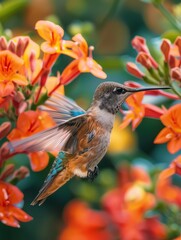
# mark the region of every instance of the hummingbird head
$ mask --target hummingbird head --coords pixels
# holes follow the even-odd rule
[[[109,112],[110,113],[114,114],[118,112],[122,104],[126,99],[128,97],[132,94],[136,93],[136,92],[153,90],[164,89],[169,89],[169,87],[153,87],[135,88],[129,87],[119,83],[113,82],[103,82],[105,83],[101,83],[97,88],[95,92],[93,100],[93,104],[97,104],[102,111],[103,109]]]

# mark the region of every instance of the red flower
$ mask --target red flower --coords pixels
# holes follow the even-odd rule
[[[11,184],[0,181],[0,221],[5,224],[9,226],[16,227],[20,227],[19,222],[19,221],[23,222],[27,222],[32,220],[32,217],[19,208],[15,206],[16,204],[20,203],[23,199],[23,193],[15,186],[11,185]]]
[[[116,188],[105,194],[103,198],[103,205],[105,209],[109,214],[118,230],[119,234],[119,239],[130,240],[134,239],[137,240],[153,239],[158,240],[164,239],[166,233],[164,225],[159,222],[157,217],[154,216],[149,218],[144,217],[146,211],[151,210],[155,205],[155,199],[154,195],[147,191],[151,184],[149,176],[142,168],[137,167],[129,168],[124,167],[120,169],[120,174],[119,178],[120,186]]]
[[[110,220],[106,213],[102,211],[98,211],[90,209],[84,202],[76,201],[71,201],[66,207],[64,211],[64,217],[66,224],[58,239],[61,240],[74,240],[75,238],[80,240],[98,240],[102,239],[106,240],[110,240],[114,239],[110,229],[111,229],[109,224],[110,224],[109,220]]]
[[[160,118],[162,122],[165,126],[157,136],[153,143],[157,143],[156,144],[164,143],[168,142],[167,147],[168,151],[173,154],[174,153],[175,153],[181,149],[181,113],[180,115],[181,104],[177,104],[173,106],[163,114]]]
[[[136,60],[138,62],[142,65],[149,70],[152,68],[153,68],[157,69],[158,67],[158,63],[154,60],[150,54],[142,52],[140,52],[137,57]]]
[[[133,42],[131,42],[134,49],[136,49],[137,52],[140,52],[149,53],[149,50],[146,44],[146,40],[142,37],[138,36],[135,36],[132,41]]]

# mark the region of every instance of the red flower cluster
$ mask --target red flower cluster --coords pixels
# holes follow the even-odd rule
[[[132,123],[132,128],[135,129],[140,123],[144,117],[151,117],[155,118],[160,119],[164,126],[165,126],[154,140],[155,144],[167,143],[167,148],[170,153],[173,154],[181,150],[181,113],[180,115],[181,104],[176,102],[176,104],[167,109],[164,107],[160,108],[151,104],[142,103],[144,94],[156,95],[160,95],[175,100],[180,99],[181,95],[179,86],[181,78],[180,72],[181,62],[181,37],[177,37],[177,38],[173,44],[168,40],[164,39],[161,44],[160,48],[163,55],[163,63],[159,64],[152,56],[147,46],[144,38],[137,36],[132,40],[132,45],[138,53],[136,60],[139,63],[145,68],[146,68],[147,72],[143,73],[134,63],[128,62],[127,67],[128,72],[135,76],[144,80],[145,82],[162,85],[169,85],[176,94],[173,94],[159,90],[154,92],[150,91],[145,93],[144,92],[136,93],[128,98],[126,101],[129,108],[129,111],[121,111],[124,115],[123,122],[121,125],[122,129]],[[172,166],[178,165],[176,160],[174,160],[170,167],[161,174],[162,177],[173,175],[175,173],[180,174],[179,169]],[[141,85],[130,82],[126,83],[133,87],[138,87]]]
[[[180,71],[181,63],[181,37],[177,37],[177,38],[173,44],[167,39],[163,39],[160,48],[162,52],[163,56],[164,59],[163,64],[159,64],[152,56],[146,44],[146,40],[143,37],[137,36],[132,40],[132,45],[133,47],[138,53],[136,60],[139,63],[147,70],[147,73],[143,73],[137,66],[137,65],[131,62],[127,62],[127,68],[128,72],[135,76],[144,80],[149,83],[162,85],[163,84],[170,85],[175,91],[175,92],[179,94],[179,89],[174,86],[174,81],[178,82],[178,84],[180,84],[181,78],[181,69]]]
[[[118,187],[110,191],[103,196],[102,203],[103,211],[98,211],[92,210],[85,204],[78,201],[74,201],[66,206],[64,213],[64,218],[66,223],[65,228],[61,231],[59,239],[62,240],[73,240],[75,235],[78,239],[104,239],[143,240],[147,239],[162,240],[166,238],[166,226],[160,222],[158,215],[153,215],[149,217],[146,217],[146,213],[157,205],[157,199],[149,190],[151,187],[151,180],[149,176],[142,168],[136,167],[131,168],[127,167],[120,168],[119,179],[118,178],[119,183]],[[93,222],[89,220],[93,218]],[[160,193],[160,197],[162,196],[161,191]]]
[[[94,210],[90,209],[87,204],[83,202],[74,200],[67,205],[64,211],[64,218],[66,226],[61,233],[58,239],[61,240],[72,240],[76,238],[77,239],[88,240],[92,240],[92,239],[96,240],[103,239],[108,240],[112,240],[112,236],[111,221],[108,216],[106,212],[102,211]]]
[[[14,170],[14,166],[10,166],[5,169],[7,170],[3,172],[0,177],[0,221],[5,224],[12,227],[20,227],[19,222],[28,222],[32,220],[32,217],[26,213],[18,207],[16,206],[19,204],[23,201],[23,193],[15,186],[6,182],[2,181],[3,180],[7,177],[9,177]],[[26,169],[22,167],[22,168],[14,172],[14,178],[18,178],[19,180],[25,177],[28,173]]]

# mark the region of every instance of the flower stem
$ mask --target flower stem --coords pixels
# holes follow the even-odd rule
[[[171,24],[174,28],[181,32],[181,24],[179,24],[179,23],[173,15],[167,10],[163,4],[159,3],[155,3],[154,5],[165,17]]]

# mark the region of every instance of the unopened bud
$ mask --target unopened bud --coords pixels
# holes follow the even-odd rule
[[[25,98],[22,92],[19,91],[15,94],[17,95],[14,95],[13,101],[16,101],[18,103],[23,102],[21,101],[25,100]]]
[[[0,139],[5,138],[3,137],[7,137],[6,136],[9,132],[11,128],[11,123],[9,122],[4,122],[4,123],[0,125]]]
[[[16,179],[21,180],[29,176],[29,169],[27,167],[23,166],[20,167],[20,168],[15,171],[13,175],[13,179]]]
[[[14,164],[8,164],[4,169],[0,175],[0,180],[4,180],[3,181],[7,178],[12,175],[15,169]]]
[[[7,50],[7,42],[5,37],[0,37],[0,50]]]

